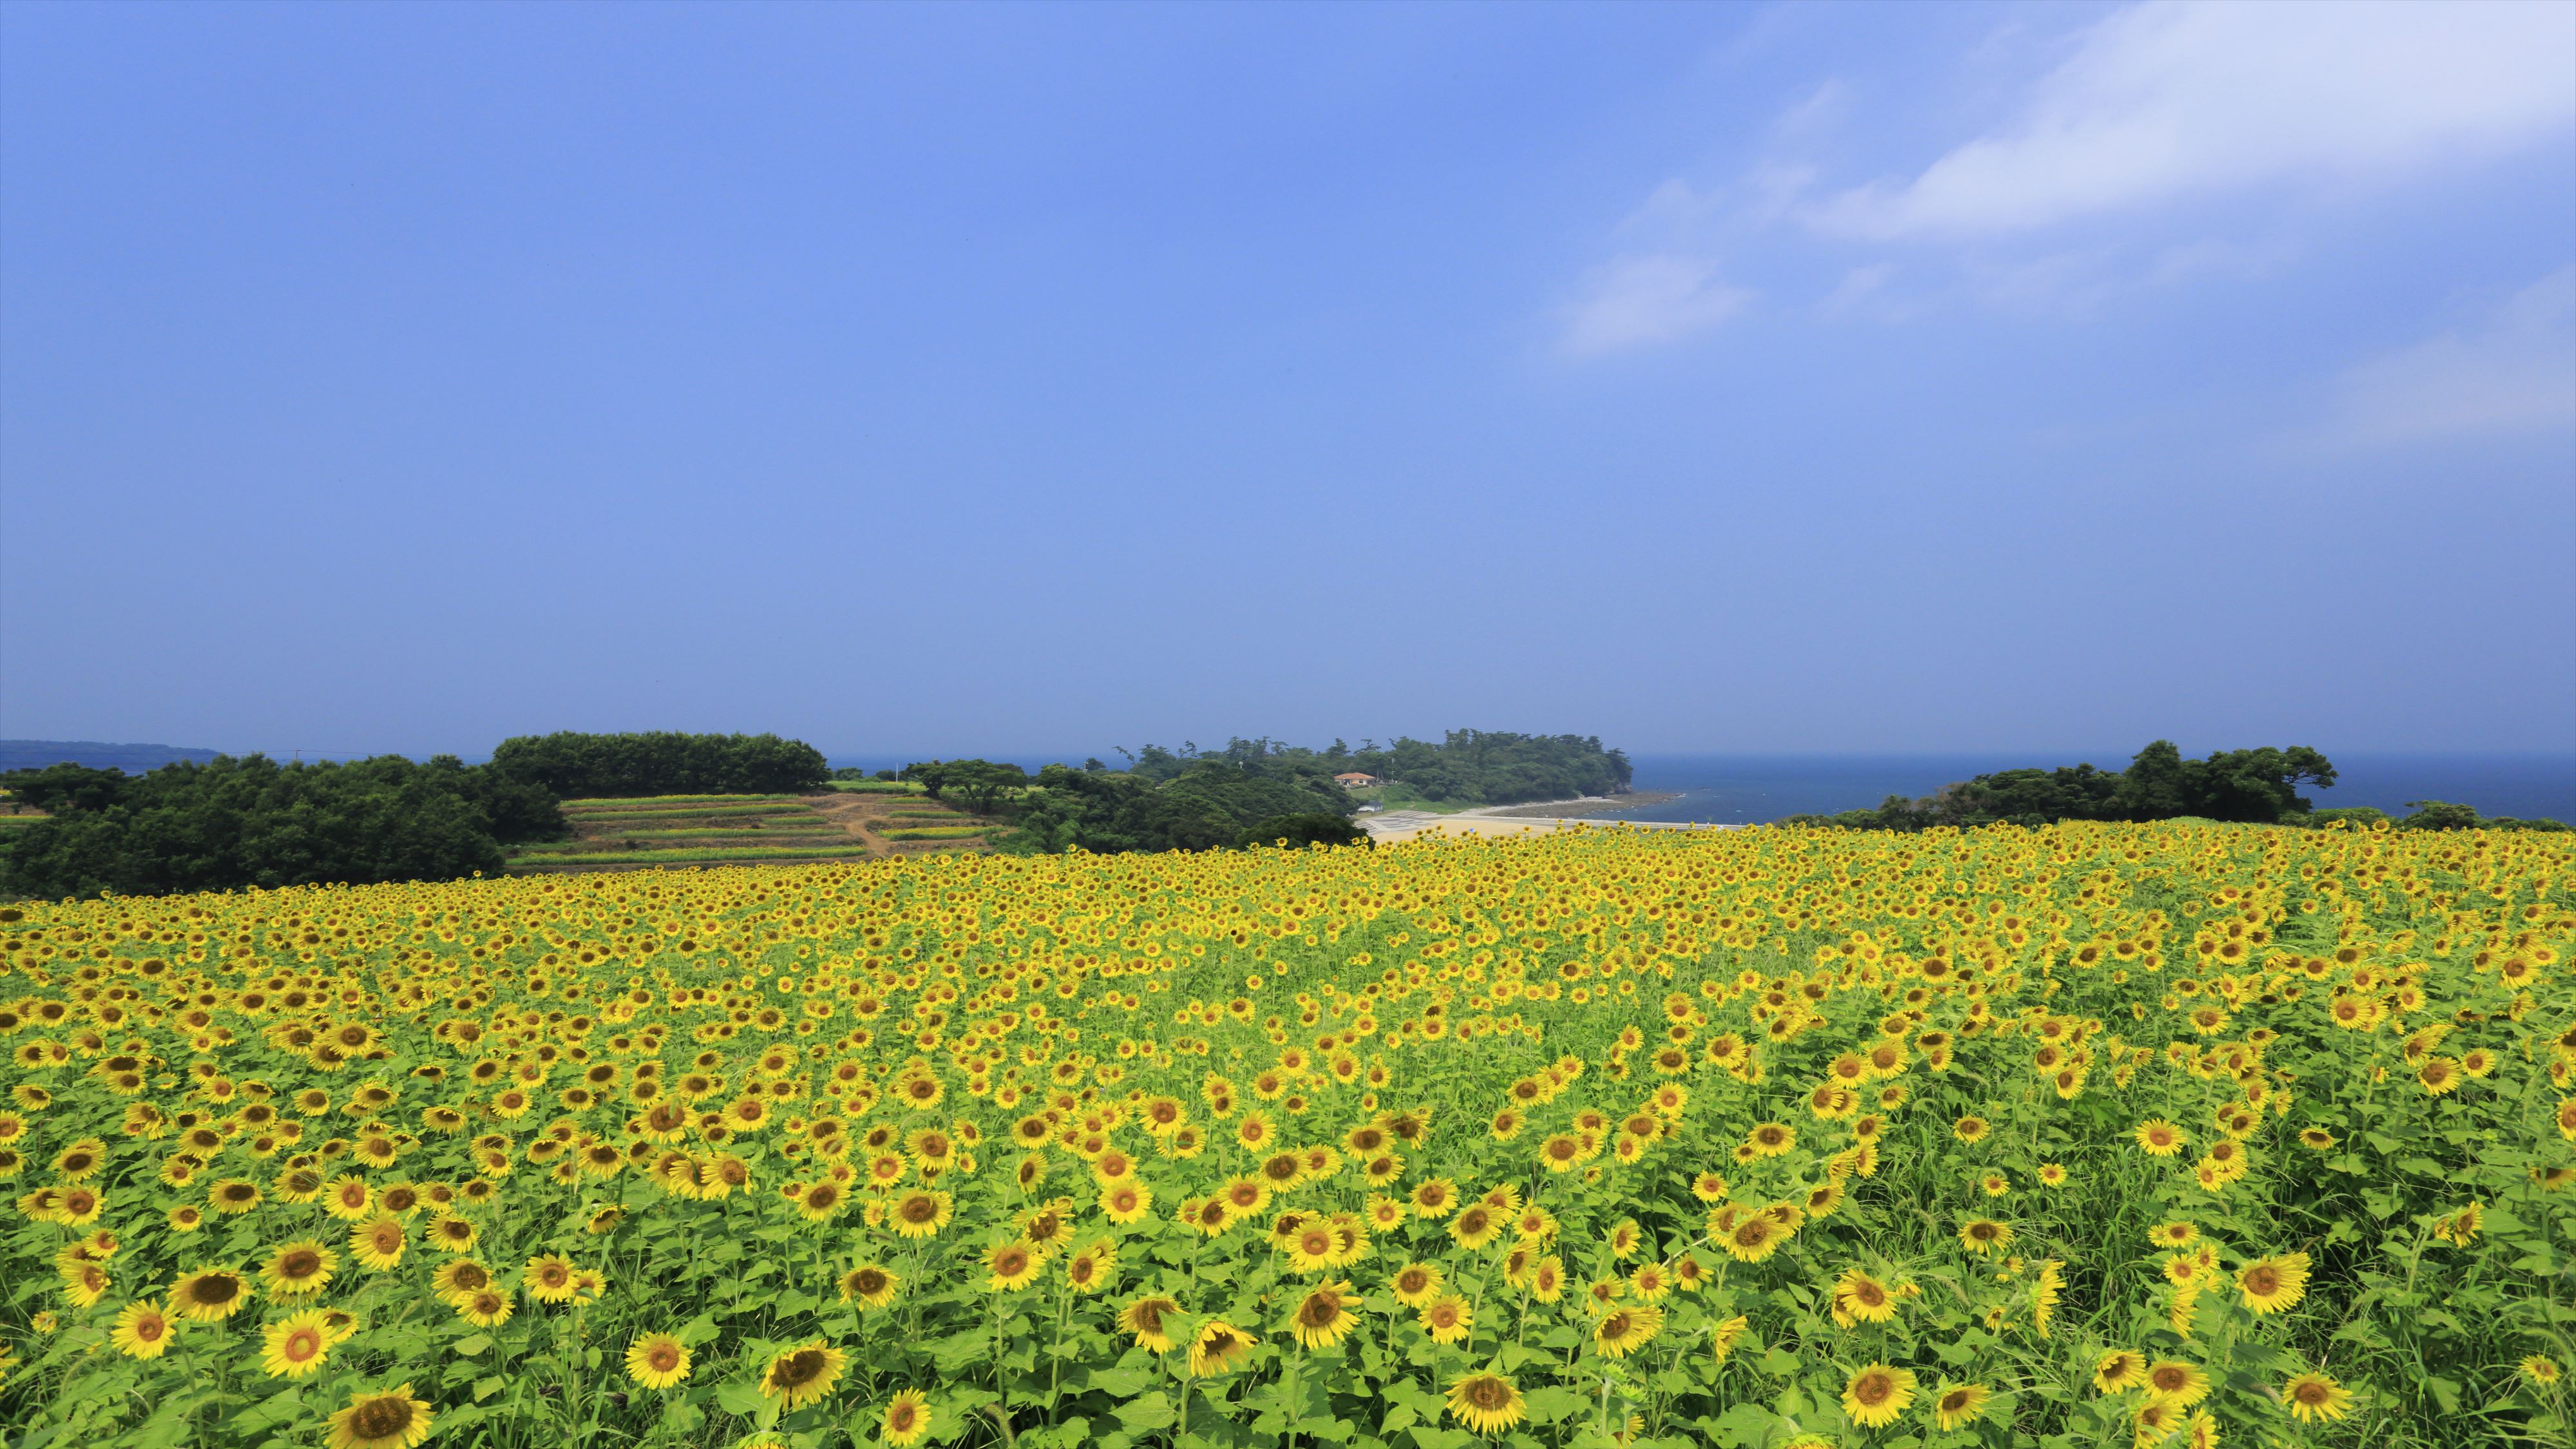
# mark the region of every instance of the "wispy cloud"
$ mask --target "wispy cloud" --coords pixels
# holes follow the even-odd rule
[[[2326,442],[2348,445],[2370,445],[2420,440],[2523,435],[2576,429],[2576,266],[2570,264],[2514,296],[2479,327],[2441,335],[2351,369],[2339,380],[2333,418],[2325,433]]]
[[[1581,298],[1566,310],[1562,346],[1576,356],[1592,356],[1643,345],[1671,342],[1718,325],[1737,313],[1754,295],[1721,279],[1717,259],[1669,253],[1623,257],[1595,271],[1586,281]]]
[[[1806,213],[1825,229],[1863,237],[1990,237],[2207,194],[2289,181],[2374,182],[2414,172],[2446,158],[2492,152],[2576,122],[2576,6],[2554,0],[2483,0],[2479,3],[2199,4],[2154,0],[2112,16],[2082,36],[2073,55],[2038,83],[2022,118],[2008,129],[1958,145],[1912,180],[1848,190]]]

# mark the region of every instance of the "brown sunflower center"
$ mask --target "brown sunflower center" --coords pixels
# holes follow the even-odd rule
[[[355,1437],[363,1441],[392,1440],[404,1434],[412,1424],[414,1411],[410,1402],[403,1398],[382,1397],[368,1400],[360,1404],[352,1414],[349,1424]]]

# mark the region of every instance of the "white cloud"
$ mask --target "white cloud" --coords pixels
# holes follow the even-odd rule
[[[1801,101],[1781,113],[1773,122],[1773,132],[1785,140],[1810,141],[1826,135],[1841,125],[1852,109],[1853,97],[1851,88],[1838,78],[1829,78]]]
[[[2331,440],[2345,444],[2364,445],[2432,438],[2513,435],[2576,429],[2576,265],[2567,266],[2514,296],[2478,329],[2445,334],[2354,368],[2340,379]]]
[[[2333,5],[2152,0],[2106,19],[2082,36],[2073,55],[2040,82],[2019,124],[1951,150],[1912,181],[1851,190],[1809,213],[1826,228],[1872,237],[1997,235],[2208,193],[2293,181],[2372,182],[2449,159],[2494,152],[2576,121],[2576,6],[2561,0],[2484,0],[2460,5],[2368,0]]]
[[[1743,308],[1753,294],[1722,282],[1715,258],[1668,254],[1623,257],[1595,271],[1587,280],[1584,298],[1567,310],[1563,346],[1574,355],[1589,356],[1636,346],[1673,341],[1719,324]]]
[[[2168,248],[2157,256],[2150,276],[2158,284],[2180,284],[2208,276],[2236,280],[2254,280],[2273,275],[2298,257],[2301,248],[2287,239],[2277,238],[2259,243],[2236,243],[2208,240]]]
[[[1829,316],[1844,316],[1853,314],[1878,295],[1894,275],[1895,267],[1888,263],[1876,263],[1851,269],[1822,304],[1822,311]]]

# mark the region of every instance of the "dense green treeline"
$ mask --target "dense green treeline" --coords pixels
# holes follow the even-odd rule
[[[2307,746],[2216,751],[2203,760],[2187,760],[2171,741],[2157,740],[2140,750],[2125,770],[2110,773],[2088,763],[2049,770],[2025,768],[1980,775],[1913,800],[1891,795],[1877,807],[1830,815],[1797,815],[1780,822],[1850,829],[1917,830],[1939,826],[1968,827],[2000,823],[2038,825],[2070,820],[2145,822],[2189,817],[2240,823],[2321,825],[2340,818],[2360,825],[2389,820],[2383,812],[2366,807],[2318,810],[2298,791],[2302,785],[2332,788],[2336,769],[2323,754]],[[2565,829],[2559,822],[2482,819],[2470,807],[2415,801],[2417,813],[2395,823],[2402,828],[2508,828]]]
[[[1327,749],[1288,746],[1267,738],[1230,740],[1224,750],[1204,753],[1188,743],[1179,751],[1149,744],[1131,756],[1130,772],[1155,781],[1170,780],[1210,766],[1224,766],[1272,777],[1327,781],[1341,773],[1359,773],[1404,786],[1427,800],[1465,805],[1498,805],[1624,792],[1633,775],[1625,752],[1604,748],[1597,736],[1542,736],[1492,731],[1452,730],[1438,744],[1404,737],[1382,746],[1370,741],[1355,749],[1338,739]]]
[[[47,812],[49,818],[12,826],[0,841],[0,895],[45,897],[164,893],[321,883],[453,878],[502,870],[507,846],[569,835],[559,798],[677,794],[770,794],[819,789],[828,774],[818,749],[773,735],[697,735],[659,732],[616,735],[557,734],[504,740],[488,764],[468,767],[452,755],[421,764],[394,755],[343,763],[278,763],[258,754],[167,766],[139,776],[69,764],[0,774],[0,785],[15,803]]]
[[[1114,771],[1095,758],[1079,769],[1051,764],[1031,778],[1020,767],[979,760],[920,762],[901,772],[936,795],[1009,819],[1015,828],[995,842],[998,849],[1022,852],[1191,850],[1317,841],[1356,842],[1367,837],[1349,822],[1357,807],[1337,776],[1357,773],[1406,787],[1427,799],[1460,804],[1498,804],[1623,791],[1632,777],[1627,757],[1592,737],[1459,730],[1435,744],[1403,738],[1381,748],[1372,741],[1355,750],[1339,739],[1327,750],[1290,746],[1268,739],[1232,738],[1222,750],[1204,751],[1189,743],[1176,750],[1150,744],[1125,755],[1130,768]]]
[[[139,776],[67,765],[0,775],[13,800],[50,812],[51,817],[12,829],[0,852],[0,895],[42,897],[157,894],[333,882],[366,883],[413,879],[446,879],[501,871],[504,845],[568,834],[554,797],[537,785],[444,755],[422,765],[394,755],[344,763],[279,763],[258,754],[171,765]]]
[[[557,733],[509,738],[494,749],[491,764],[498,771],[542,785],[560,798],[621,797],[685,794],[793,793],[821,789],[832,775],[821,752],[805,742],[785,740],[774,733],[717,735],[660,731],[616,734]]]
[[[2525,819],[2508,816],[2482,816],[2473,806],[2441,801],[2408,801],[2409,815],[2394,818],[2373,807],[2363,806],[2322,809],[2311,812],[2304,823],[2323,824],[2338,820],[2367,828],[2384,824],[2399,830],[2456,830],[2471,829],[2564,832],[2576,827],[2548,817]]]
[[[2297,793],[2301,784],[2332,787],[2336,770],[2323,754],[2306,746],[2215,752],[2203,761],[2187,760],[2171,741],[2157,740],[2140,750],[2125,771],[2107,772],[2088,763],[2051,770],[2023,768],[1980,775],[1913,800],[1891,795],[1878,807],[1826,816],[1792,816],[1782,823],[1831,825],[1838,828],[1916,830],[1938,826],[1970,827],[1998,823],[2038,825],[2065,820],[2148,821],[2186,817],[2250,823],[2275,823],[2310,812],[2311,802]]]

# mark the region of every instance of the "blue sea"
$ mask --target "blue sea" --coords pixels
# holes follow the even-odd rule
[[[1735,823],[1771,821],[1790,814],[1823,814],[1875,806],[1891,793],[1913,798],[1981,773],[2025,766],[2052,768],[2090,762],[2109,771],[2126,767],[2127,756],[2023,754],[1888,755],[1643,755],[1633,758],[1636,789],[1682,791],[1679,799],[1619,813],[1617,818]],[[2470,805],[2488,816],[2545,817],[2576,823],[2576,754],[2349,754],[2328,750],[2338,773],[2334,787],[2305,791],[2316,807],[2368,805],[2402,817],[2413,800],[2441,800]]]
[[[1981,773],[2026,766],[2051,768],[2089,762],[2108,770],[2124,769],[2128,755],[2016,752],[1987,754],[1827,755],[1676,754],[1634,756],[1634,786],[1641,790],[1680,791],[1678,799],[1601,818],[1758,824],[1793,814],[1824,814],[1875,806],[1892,793],[1914,798]],[[2486,816],[2548,817],[2576,824],[2576,752],[2543,754],[2347,754],[2328,750],[2339,774],[2336,786],[2306,791],[2316,807],[2370,805],[2401,817],[2412,800],[2441,800],[2470,805]],[[906,759],[871,756],[835,758],[830,763],[874,769],[900,767]],[[1051,760],[1080,761],[1082,754],[1012,758],[1032,772]]]

